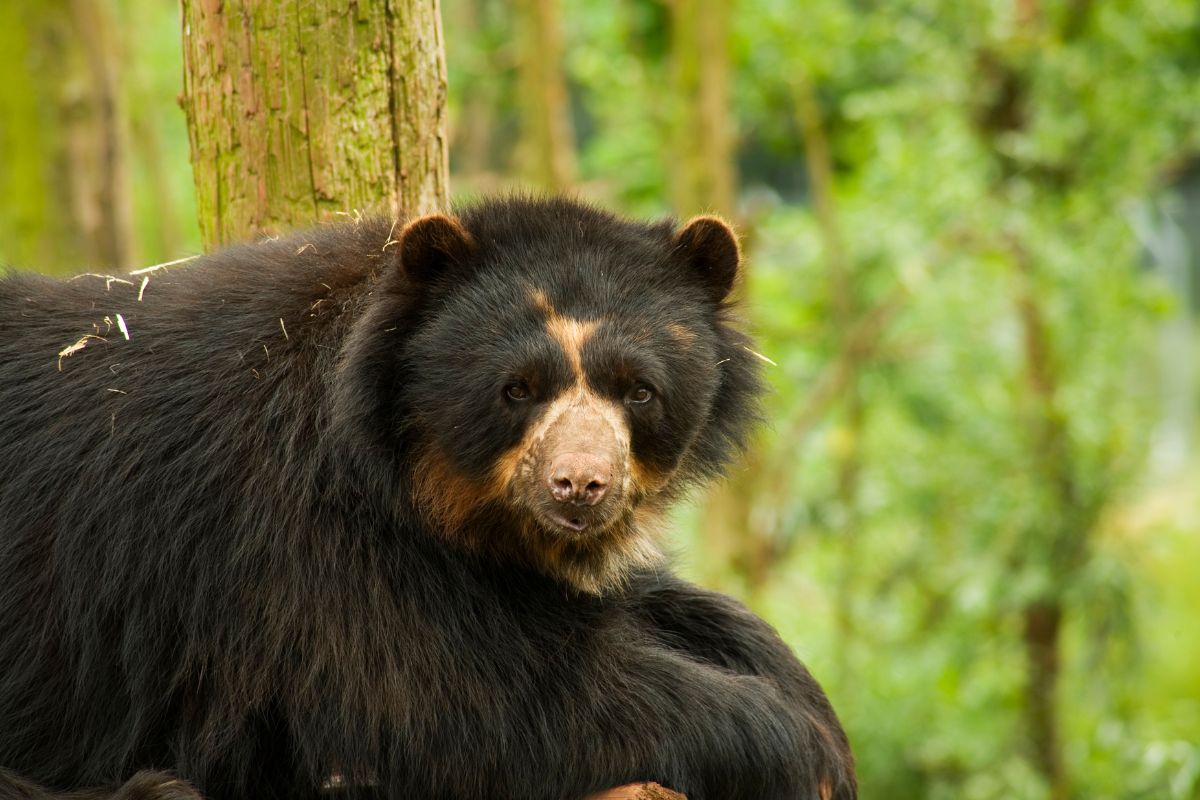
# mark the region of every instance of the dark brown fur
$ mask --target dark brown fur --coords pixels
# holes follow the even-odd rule
[[[87,276],[65,283],[19,272],[0,278],[0,759],[8,783],[39,799],[101,785],[87,797],[142,798],[139,770],[169,769],[213,800],[319,800],[332,774],[343,776],[346,795],[400,798],[571,800],[608,787],[652,779],[698,800],[788,800],[813,797],[827,785],[838,800],[856,794],[848,743],[821,688],[769,627],[733,600],[682,582],[653,551],[645,522],[688,486],[717,475],[738,452],[755,417],[756,363],[727,298],[737,273],[737,243],[723,223],[634,223],[570,200],[497,200],[398,228],[386,219],[326,227],[258,245],[235,247],[127,284]],[[584,530],[555,527],[543,466],[554,459],[535,450],[530,481],[509,481],[526,435],[555,398],[579,385],[625,421],[632,488],[588,512]],[[560,319],[590,323],[571,353],[527,298],[533,288]],[[191,790],[159,783],[155,800],[178,800]],[[105,326],[119,314],[130,336]]]

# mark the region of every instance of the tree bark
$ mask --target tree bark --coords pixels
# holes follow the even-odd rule
[[[445,207],[448,199],[445,61],[438,0],[360,0],[350,3],[316,0],[299,4],[276,0],[183,0],[184,89],[181,101],[187,114],[201,234],[206,247],[341,214],[380,208],[396,216],[418,214]]]
[[[92,120],[90,137],[83,141],[82,130],[73,131],[79,138],[75,145],[91,162],[92,169],[84,173],[92,176],[94,183],[88,189],[87,197],[81,199],[91,211],[92,224],[88,233],[92,241],[92,249],[102,266],[109,269],[127,269],[134,265],[132,222],[132,208],[127,161],[128,147],[127,117],[118,85],[117,69],[122,60],[114,36],[112,21],[105,9],[97,0],[71,0],[70,9],[74,30],[82,47],[89,85],[88,106]]]
[[[1031,417],[1033,460],[1056,512],[1046,526],[1055,562],[1052,567],[1064,581],[1076,576],[1090,527],[1081,510],[1069,429],[1058,407],[1059,375],[1046,317],[1033,285],[1035,265],[1022,242],[1011,238],[1009,243],[1017,273],[1016,305],[1021,326],[1025,375],[1032,407]],[[1065,613],[1058,587],[1027,603],[1022,612],[1027,679],[1025,711],[1033,761],[1049,784],[1051,800],[1066,800],[1070,795],[1070,785],[1064,762],[1058,719],[1057,697],[1060,673],[1061,625]]]
[[[1031,462],[1048,498],[1048,519],[1037,535],[1046,537],[1055,583],[1025,603],[1021,611],[1026,669],[1025,712],[1032,762],[1047,783],[1051,800],[1065,800],[1073,794],[1064,759],[1057,698],[1060,680],[1061,632],[1067,609],[1062,600],[1063,588],[1078,578],[1094,522],[1094,509],[1087,509],[1082,498],[1069,421],[1062,413],[1058,399],[1062,378],[1055,344],[1037,284],[1038,264],[1029,244],[1018,233],[1009,233],[1004,238],[1014,270],[1014,303],[1022,338],[1022,362],[1029,413]],[[984,102],[975,115],[978,134],[997,164],[996,197],[1006,202],[1014,180],[1023,170],[1001,144],[1002,137],[1025,128],[1031,117],[1030,77],[1019,65],[985,49],[975,60]],[[1013,0],[1021,36],[1030,36],[1029,29],[1045,24],[1040,0]],[[1086,4],[1076,3],[1071,13],[1086,15]],[[1045,182],[1037,188],[1050,192],[1062,188]],[[1068,15],[1068,26],[1087,22]],[[1036,170],[1024,169],[1034,180],[1038,179]],[[1065,29],[1063,36],[1075,35]]]
[[[1064,767],[1057,711],[1057,690],[1060,672],[1060,631],[1063,614],[1061,603],[1056,600],[1032,602],[1023,611],[1023,635],[1029,680],[1026,690],[1026,717],[1031,740],[1032,758],[1039,772],[1049,780],[1051,800],[1066,800],[1070,794]]]
[[[467,81],[456,89],[461,100],[460,117],[451,120],[451,140],[452,168],[457,176],[465,176],[470,184],[491,169],[491,157],[496,116],[499,81],[494,77],[499,71],[493,47],[487,46],[484,0],[461,0],[453,5],[458,37],[471,45],[469,52],[475,80]],[[478,46],[482,41],[486,46]]]
[[[18,76],[0,95],[0,147],[6,155],[0,168],[0,196],[21,198],[0,218],[0,261],[51,270],[124,268],[133,265],[131,213],[127,165],[128,139],[121,110],[114,31],[107,9],[93,0],[17,0],[3,9],[0,25],[0,66],[7,75]]]
[[[552,191],[562,191],[574,185],[576,178],[576,166],[574,136],[567,85],[563,70],[564,50],[557,0],[520,0],[518,21],[521,45],[519,70],[522,135],[520,158],[522,170],[528,180],[542,188]]]
[[[676,212],[685,215],[708,211],[732,216],[735,210],[735,138],[733,118],[730,112],[730,65],[731,59],[729,33],[732,27],[731,0],[671,0],[672,39],[671,96],[676,102],[673,149],[677,163],[672,172],[672,197]]]

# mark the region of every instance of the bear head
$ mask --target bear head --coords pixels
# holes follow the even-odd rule
[[[654,520],[688,486],[719,473],[744,444],[760,386],[751,343],[734,322],[730,299],[741,257],[734,232],[717,217],[700,216],[685,224],[632,222],[576,201],[512,198],[470,206],[454,216],[436,214],[413,219],[388,241],[395,262],[353,335],[342,380],[357,387],[351,394],[365,435],[398,464],[415,513],[427,529],[466,550],[529,566],[583,592],[597,594],[618,586],[629,573],[659,561]]]

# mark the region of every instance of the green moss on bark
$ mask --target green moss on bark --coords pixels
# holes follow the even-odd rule
[[[375,209],[398,215],[422,213],[446,206],[447,194],[445,111],[446,80],[439,10],[437,0],[360,0],[349,4],[330,1],[183,0],[183,40],[185,67],[183,103],[187,116],[202,238],[207,246],[302,225],[337,214]]]

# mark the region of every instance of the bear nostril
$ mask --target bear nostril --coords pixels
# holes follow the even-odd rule
[[[579,453],[566,453],[555,459],[547,479],[548,487],[553,498],[558,502],[581,506],[593,506],[600,502],[606,494],[612,466],[606,459],[591,454]]]
[[[603,498],[607,490],[607,483],[596,480],[588,482],[582,493],[580,501],[589,505],[595,505]]]

